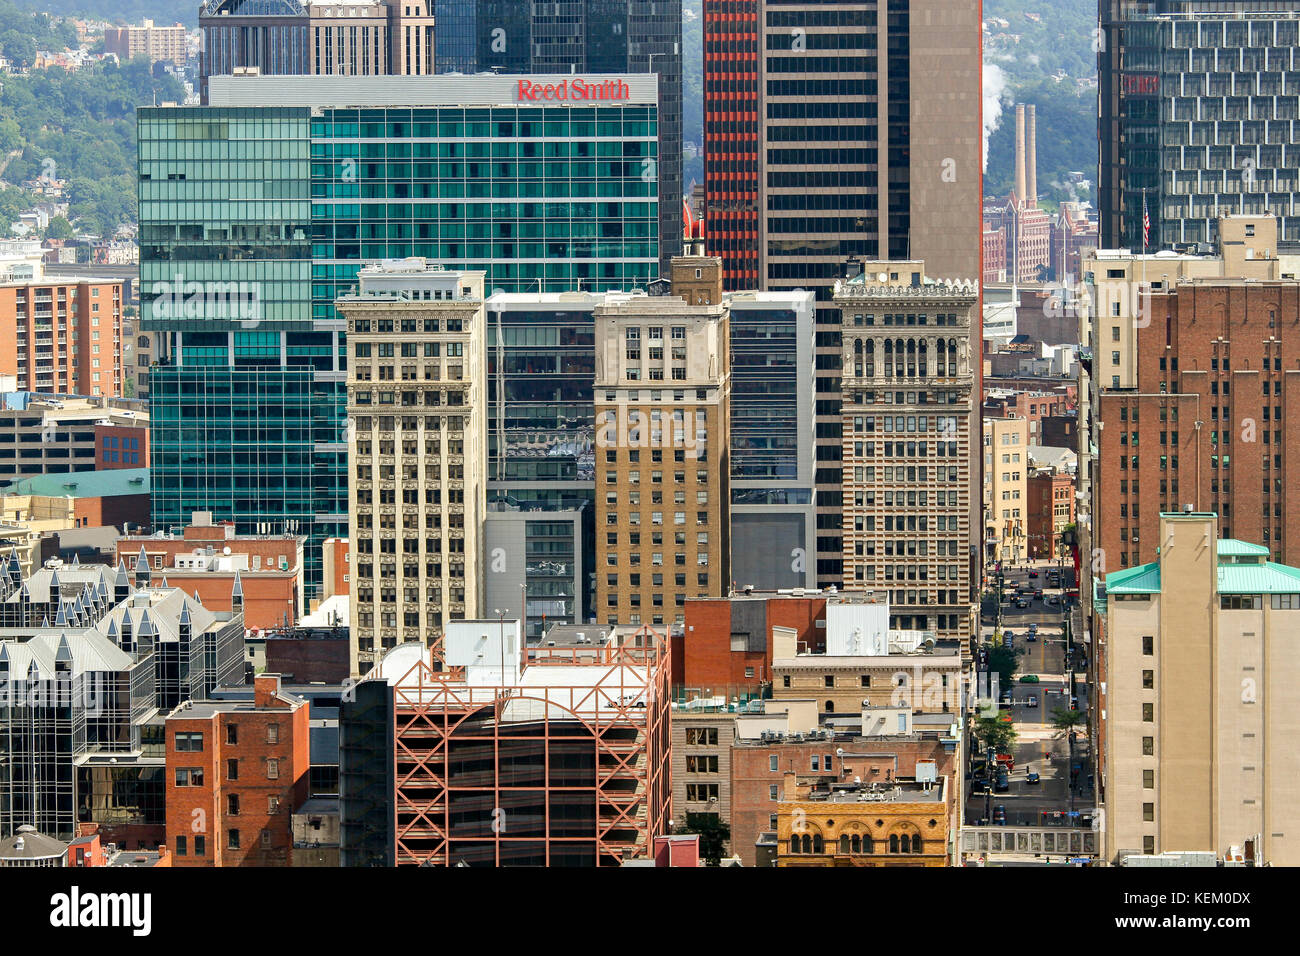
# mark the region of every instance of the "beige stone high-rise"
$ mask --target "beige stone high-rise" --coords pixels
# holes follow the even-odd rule
[[[387,648],[413,641],[440,648],[447,621],[478,617],[481,610],[481,531],[485,512],[486,396],[483,378],[485,321],[483,306],[485,273],[446,271],[417,259],[387,261],[360,271],[360,292],[342,297],[335,304],[348,323],[348,479],[352,569],[350,623],[353,673],[366,674]]]
[[[728,419],[730,372],[727,306],[718,304],[689,305],[679,296],[611,295],[595,310],[596,342],[595,399],[596,425],[596,615],[601,622],[626,625],[683,623],[686,597],[724,596],[730,588]]]
[[[1029,424],[1027,419],[1012,417],[1008,418],[985,418],[982,423],[983,439],[983,495],[986,561],[1025,561],[1029,555],[1028,522]]]
[[[1288,866],[1300,864],[1300,648],[1300,569],[1268,561],[1267,547],[1234,539],[1217,539],[1217,517],[1212,514],[1186,512],[1160,515],[1158,561],[1107,575],[1104,603],[1106,680],[1100,710],[1105,757],[1103,783],[1108,858],[1173,851],[1213,851],[1222,856],[1236,846],[1259,862]]]
[[[969,278],[927,278],[924,261],[863,262],[861,274],[837,283],[834,300],[842,321],[842,552],[846,590],[885,589],[889,594],[892,628],[930,630],[966,645],[974,631],[972,576],[976,572],[971,545],[979,528],[977,392],[971,350],[972,313],[978,300],[978,284]]]

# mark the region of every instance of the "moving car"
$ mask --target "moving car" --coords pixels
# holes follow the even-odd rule
[[[1015,606],[1019,609],[1023,609],[1028,608],[1029,604],[1028,601],[1023,598],[1019,598],[1016,602]]]
[[[1037,696],[1031,695],[1024,700],[1024,706],[1032,708],[1037,708],[1039,704]]]
[[[1039,678],[1037,675],[1027,674],[1019,678],[1019,683],[1039,683]]]
[[[1006,825],[1007,822],[1006,809],[1004,805],[997,805],[993,811],[993,824],[998,825]]]
[[[1009,775],[1005,772],[1000,772],[995,779],[994,788],[995,792],[1001,793],[1009,791],[1010,787],[1009,782]]]
[[[1031,569],[1028,573],[1028,578],[1036,578],[1039,576],[1038,571]]]
[[[1059,596],[1055,595],[1051,595],[1047,597],[1046,603],[1050,605],[1059,605],[1060,601]]]
[[[1031,785],[1040,784],[1040,776],[1038,772],[1029,771],[1026,775],[1026,783]]]
[[[1031,642],[1036,642],[1038,639],[1036,632],[1031,631],[1025,637],[1026,641]]]

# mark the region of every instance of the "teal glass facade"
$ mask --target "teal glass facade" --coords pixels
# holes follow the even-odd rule
[[[657,125],[652,105],[592,107],[449,107],[322,110],[311,122],[312,309],[315,319],[334,318],[333,299],[354,287],[361,264],[379,259],[421,256],[451,269],[485,270],[489,290],[510,292],[626,289],[643,286],[658,274],[658,203],[653,171],[657,158]]]
[[[141,108],[138,117],[142,328],[160,332],[160,364],[150,371],[153,520],[156,528],[181,527],[197,509],[235,522],[239,533],[305,533],[308,596],[320,585],[322,540],[347,534],[344,326],[334,309],[335,298],[352,290],[364,263],[418,255],[451,269],[483,269],[492,291],[601,291],[643,287],[658,274],[657,118],[654,105],[624,104],[595,107],[544,106],[333,108],[250,106]]]

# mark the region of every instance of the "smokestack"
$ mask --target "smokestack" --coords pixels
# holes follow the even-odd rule
[[[1017,202],[1023,205],[1026,195],[1025,113],[1024,105],[1017,104],[1016,109],[1015,171],[1015,190]]]
[[[1026,156],[1027,200],[1029,205],[1036,208],[1038,199],[1036,167],[1036,106],[1031,104],[1026,107],[1027,145]]]

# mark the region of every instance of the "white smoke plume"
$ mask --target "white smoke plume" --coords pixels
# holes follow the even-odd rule
[[[982,169],[987,172],[988,147],[991,134],[998,128],[1003,110],[1003,102],[1008,86],[1006,74],[997,65],[986,62],[983,67],[982,95],[983,103],[983,138]]]

